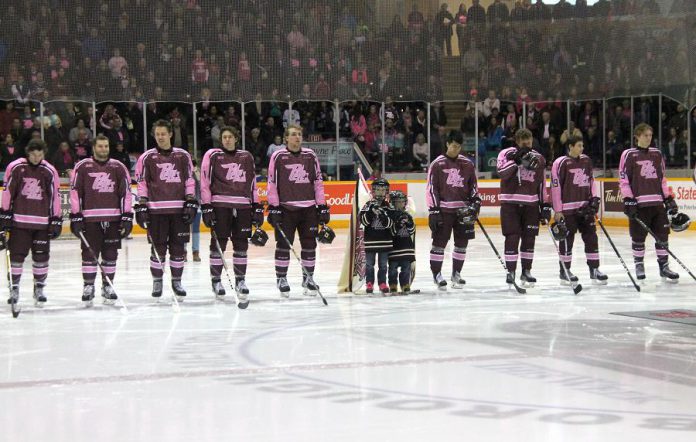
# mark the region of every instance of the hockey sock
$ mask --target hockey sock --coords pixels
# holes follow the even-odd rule
[[[34,278],[35,283],[39,283],[44,284],[47,278],[49,267],[48,258],[49,258],[47,254],[38,254],[33,256],[34,258],[32,266],[32,270]]]
[[[275,253],[275,268],[277,278],[286,277],[288,269],[290,258],[290,253],[289,249],[276,248]]]
[[[632,244],[632,249],[634,260],[636,263],[645,261],[644,260],[645,252],[645,243],[643,242],[639,242],[633,241]]]
[[[12,284],[15,285],[19,285],[23,270],[23,262],[17,262],[13,261],[11,262],[11,266]]]
[[[534,256],[534,250],[536,237],[531,235],[522,237],[520,251],[521,265],[523,270],[529,270],[531,269]]]
[[[315,268],[316,250],[312,249],[302,248],[301,251],[301,263],[305,268],[308,273],[313,274]]]
[[[660,264],[666,263],[668,260],[668,253],[665,247],[668,245],[664,243],[662,244],[655,243],[655,247],[657,258],[657,262]]]
[[[105,280],[104,276],[108,276],[109,279],[113,282],[115,275],[116,267],[116,263],[118,256],[118,250],[114,248],[105,248],[102,252],[102,260],[101,262],[102,268],[105,274],[102,275],[102,280]]]
[[[246,274],[247,264],[247,251],[239,251],[235,250],[233,253],[233,264],[235,277],[239,278],[243,278]]]
[[[461,272],[466,256],[466,247],[455,247],[452,253],[453,272]]]
[[[559,241],[559,261],[565,264],[566,269],[570,269],[572,262],[572,253],[574,241],[574,234],[570,234],[563,240]]]
[[[94,284],[96,277],[98,267],[97,266],[97,262],[93,261],[82,261],[82,271],[83,279],[84,283],[89,284]]]
[[[211,251],[210,254],[210,267],[209,265],[210,270],[210,274],[212,278],[220,278],[223,266],[223,262],[221,257],[217,251]]]
[[[599,259],[598,238],[595,232],[591,232],[587,234],[583,234],[582,238],[585,245],[585,253],[587,264],[590,268],[599,268]]]
[[[164,262],[159,262],[155,256],[151,256],[150,259],[150,268],[151,274],[154,279],[160,279],[161,281],[163,274],[163,268]],[[164,259],[162,255],[160,255],[163,259]]]
[[[442,267],[444,259],[444,248],[432,246],[430,253],[430,265],[433,275],[436,275],[441,272]]]
[[[174,256],[170,255],[170,268],[172,280],[180,280],[183,273],[184,266],[184,262],[185,256]]]
[[[520,239],[520,235],[505,235],[504,253],[504,257],[506,264],[507,269],[510,273],[516,271],[517,266],[518,254],[518,248]]]

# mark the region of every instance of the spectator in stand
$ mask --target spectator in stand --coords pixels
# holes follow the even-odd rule
[[[57,170],[61,177],[69,177],[70,172],[74,167],[78,160],[74,152],[67,141],[64,141],[59,144],[58,148],[51,157],[51,162]]]
[[[571,120],[569,123],[569,127],[561,133],[560,141],[562,145],[565,145],[570,137],[582,138],[583,136],[582,132],[576,127],[574,121]]]
[[[22,152],[25,146],[22,142],[25,137],[25,129],[22,124],[21,120],[18,118],[13,119],[11,127],[9,131],[9,135],[11,135],[13,139],[15,144]]]
[[[348,82],[346,74],[340,74],[338,81],[334,89],[335,93],[334,94],[335,98],[341,99],[345,99],[352,96],[352,88]]]
[[[51,153],[55,152],[61,143],[69,141],[67,129],[62,124],[62,120],[56,116],[54,120],[54,124],[51,124],[52,119],[44,117],[44,138],[48,148],[48,152]]]
[[[251,130],[246,138],[245,143],[245,149],[250,152],[254,157],[255,163],[257,170],[260,165],[265,164],[266,155],[266,145],[264,145],[261,136],[261,128],[256,127]]]
[[[32,98],[32,94],[29,86],[25,82],[24,76],[20,74],[17,78],[16,82],[13,83],[11,87],[11,92],[14,98],[18,103],[23,104],[29,103]]]
[[[113,79],[117,79],[121,76],[123,68],[128,68],[128,63],[126,59],[122,56],[119,48],[114,48],[113,52],[113,56],[109,59],[108,64]]]
[[[467,26],[475,26],[479,25],[481,26],[485,25],[486,21],[486,12],[484,8],[480,4],[480,0],[472,0],[472,6],[468,9],[467,14]]]
[[[117,143],[121,143],[124,145],[127,152],[130,151],[131,143],[130,135],[124,126],[121,118],[117,118],[113,120],[113,125],[112,129],[105,131],[104,133],[109,139],[109,145],[114,147]]]
[[[283,144],[281,135],[276,135],[273,142],[269,145],[268,145],[266,153],[266,157],[270,159],[273,153],[286,147],[285,144]]]
[[[223,115],[218,115],[212,128],[211,129],[210,133],[212,140],[212,148],[221,148],[220,135],[221,128],[226,127],[225,121]]]
[[[195,86],[201,87],[207,84],[210,77],[210,72],[207,61],[204,59],[203,55],[202,50],[198,49],[195,52],[194,59],[191,65],[191,79]],[[181,48],[177,48],[177,51],[183,55],[183,49],[180,51],[178,51]]]
[[[541,121],[534,135],[540,145],[540,153],[548,160],[550,157],[550,144],[551,138],[557,138],[558,134],[558,129],[552,121],[550,112],[544,111],[541,115]]]
[[[6,167],[13,161],[17,159],[25,157],[24,151],[17,146],[13,137],[11,133],[4,136],[4,140],[2,144],[0,144],[0,172],[5,171]]]
[[[448,3],[442,3],[440,9],[434,18],[433,27],[434,34],[438,47],[443,48],[443,42],[446,49],[446,54],[451,57],[452,51],[451,39],[453,34],[452,29],[454,22],[454,18],[448,9]]]
[[[367,123],[365,118],[362,113],[362,109],[360,105],[356,105],[351,111],[350,123],[352,138],[355,143],[364,151],[365,145],[365,134],[367,131]]]
[[[464,78],[465,79],[471,79],[473,78],[478,79],[480,76],[486,61],[482,53],[477,47],[475,39],[471,38],[468,49],[464,53],[461,58],[461,62]]]
[[[174,111],[171,120],[171,139],[172,145],[180,148],[186,150],[188,150],[189,145],[188,140],[188,133],[181,115]]]
[[[103,131],[107,131],[112,129],[114,124],[114,120],[120,119],[115,107],[111,104],[107,104],[102,115],[99,120],[99,125]]]
[[[19,117],[19,113],[15,110],[13,101],[8,101],[5,103],[5,107],[0,113],[0,137],[4,138],[10,131],[14,119]]]
[[[131,167],[132,163],[128,152],[125,148],[124,144],[118,141],[114,146],[110,153],[110,157],[122,163],[126,167],[128,171],[131,171]]]
[[[331,98],[331,89],[329,84],[324,73],[322,71],[319,75],[314,87],[314,98],[326,100]]]
[[[483,116],[486,118],[490,117],[492,108],[501,109],[501,105],[500,101],[497,97],[495,89],[489,89],[487,98],[483,101],[482,110]]]
[[[509,10],[507,5],[500,0],[495,0],[488,8],[487,15],[490,23],[495,24],[499,24],[500,22],[504,22],[508,21],[509,17]]]
[[[419,33],[423,32],[425,25],[425,19],[422,13],[418,9],[418,5],[415,1],[412,6],[412,10],[409,14],[407,19],[408,23],[408,27],[409,31]]]
[[[460,3],[458,10],[454,17],[454,21],[455,25],[458,44],[460,54],[462,53],[464,46],[464,42],[471,38],[467,32],[467,9],[465,3]]]
[[[486,138],[487,150],[491,151],[492,150],[499,151],[502,147],[502,140],[505,132],[500,123],[496,117],[491,117],[488,125],[488,129],[486,134]]]
[[[413,166],[414,170],[419,171],[427,171],[429,160],[430,148],[426,140],[424,133],[420,133],[416,136],[416,140],[412,147],[412,152],[414,160]]]
[[[77,134],[77,139],[73,143],[74,151],[76,155],[77,161],[87,158],[92,156],[92,138],[90,134],[86,128],[84,128],[79,130]]]

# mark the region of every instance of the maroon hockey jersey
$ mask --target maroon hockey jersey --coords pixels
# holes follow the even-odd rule
[[[150,211],[157,214],[182,214],[186,195],[195,195],[195,181],[193,177],[193,166],[189,153],[182,149],[174,147],[169,151],[165,151],[154,148],[147,151],[138,158],[135,171],[139,198],[148,198],[147,204]]]
[[[201,176],[201,204],[211,204],[216,207],[249,208],[252,203],[258,203],[259,201],[256,189],[256,180],[254,159],[250,151],[236,150],[229,152],[219,149],[208,150],[202,159]]]
[[[268,201],[271,206],[282,206],[288,208],[300,208],[326,204],[323,182],[319,163],[315,153],[311,149],[303,148],[298,152],[294,153],[285,148],[274,152],[269,160],[268,179]]]
[[[61,203],[59,189],[60,183],[57,171],[51,164],[44,160],[36,166],[31,165],[27,159],[21,158],[14,161],[7,166],[5,173],[5,187],[2,194],[2,210],[13,212],[13,225],[22,228],[36,230],[47,230],[49,225],[49,217],[61,217]]]
[[[455,212],[459,208],[467,206],[471,197],[478,197],[478,188],[475,168],[472,162],[460,154],[455,160],[445,155],[439,155],[431,164],[428,171],[426,191],[426,201],[429,208],[439,206],[443,212]]]
[[[554,212],[566,214],[571,214],[589,203],[589,198],[598,196],[594,186],[593,169],[591,159],[586,155],[580,155],[577,159],[569,156],[562,156],[555,160],[552,166],[551,193]]]
[[[519,167],[512,159],[517,151],[517,147],[511,147],[501,151],[498,156],[497,161],[497,171],[501,179],[501,187],[499,199],[502,205],[508,203],[527,205],[537,205],[541,202],[549,202],[549,196],[545,180],[544,172],[546,163],[544,157],[535,151],[530,151],[538,158],[539,163],[536,169],[532,170],[528,170],[523,167]]]
[[[122,213],[132,212],[132,200],[130,192],[130,174],[122,163],[114,159],[110,159],[103,163],[90,158],[81,161],[76,165],[71,174],[71,186],[70,195],[71,213],[81,212],[86,220],[95,222],[108,221],[119,221]]]
[[[633,148],[625,150],[622,154],[619,167],[619,184],[622,196],[626,198],[636,198],[639,207],[662,205],[664,199],[671,194],[664,172],[665,168],[664,159],[659,149],[651,147],[647,149]]]

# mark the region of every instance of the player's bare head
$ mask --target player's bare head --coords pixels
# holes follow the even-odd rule
[[[32,139],[27,145],[25,149],[27,156],[29,162],[33,165],[38,165],[44,158],[46,150],[46,144],[43,140],[39,139]]]
[[[531,148],[533,141],[533,136],[530,130],[525,128],[521,128],[516,131],[515,136],[515,141],[518,147],[527,148]]]
[[[240,133],[236,128],[229,126],[223,126],[220,130],[220,141],[224,149],[230,151],[236,149],[236,145],[240,137]]]
[[[94,144],[93,153],[94,158],[99,161],[105,161],[109,156],[109,138],[101,134],[96,136]]]
[[[569,156],[574,157],[578,157],[583,152],[584,148],[584,142],[582,136],[572,136],[568,138],[567,147],[568,145],[568,152]]]
[[[172,127],[170,122],[166,120],[160,119],[154,123],[153,131],[155,139],[157,143],[158,147],[165,149],[171,148],[171,143]]]
[[[637,144],[641,147],[645,148],[649,147],[652,140],[653,132],[653,128],[649,124],[645,123],[640,123],[635,127],[634,131],[634,135],[636,139]]]
[[[449,132],[446,141],[447,155],[451,157],[456,157],[460,153],[463,142],[463,135],[461,131],[457,130],[453,130]]]
[[[286,144],[290,150],[297,150],[300,148],[302,141],[303,130],[301,126],[292,124],[287,126],[284,133],[285,140]]]

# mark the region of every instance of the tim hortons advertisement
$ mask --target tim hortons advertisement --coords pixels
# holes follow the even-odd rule
[[[602,188],[604,208],[604,212],[623,212],[623,199],[620,193],[619,188],[619,183],[616,181],[605,181]]]

